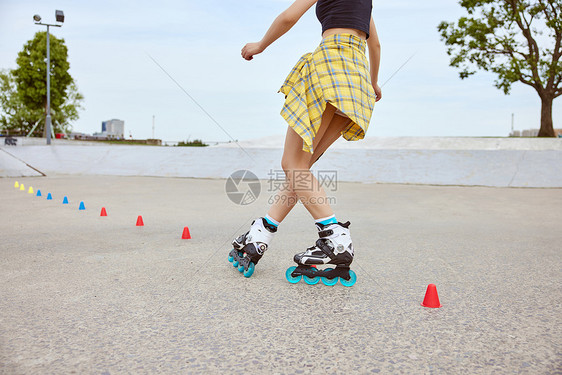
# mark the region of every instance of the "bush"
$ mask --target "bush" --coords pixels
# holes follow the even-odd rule
[[[204,141],[197,139],[196,139],[192,141],[184,141],[186,142],[181,141],[176,145],[179,147],[205,147],[209,145],[202,142]]]

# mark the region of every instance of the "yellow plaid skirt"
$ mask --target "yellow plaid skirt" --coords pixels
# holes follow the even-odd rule
[[[280,114],[303,139],[303,150],[312,153],[313,149],[313,141],[321,124],[321,119],[328,102],[345,114],[352,121],[341,133],[346,140],[350,141],[363,139],[368,128],[375,102],[376,95],[372,86],[365,52],[366,42],[360,38],[350,34],[337,34],[325,38],[313,53],[308,53],[302,56],[287,77],[279,91],[287,96]]]

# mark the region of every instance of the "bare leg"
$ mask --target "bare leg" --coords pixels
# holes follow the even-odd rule
[[[302,139],[292,128],[288,128],[282,164],[287,176],[288,185],[274,197],[274,202],[267,214],[274,219],[281,222],[293,208],[298,200],[301,199],[312,216],[316,219],[332,215],[333,213],[330,207],[326,202],[325,192],[309,169],[337,138],[338,139],[342,131],[349,123],[350,119],[334,114],[336,108],[329,104],[323,116],[321,125],[313,144],[314,151],[312,155],[302,150]],[[295,183],[298,185],[296,194],[294,189]],[[309,204],[311,203],[322,203],[320,204]]]

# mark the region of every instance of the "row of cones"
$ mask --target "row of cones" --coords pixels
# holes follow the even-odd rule
[[[186,226],[183,230],[182,235],[182,239],[191,239],[189,228]],[[140,214],[137,219],[136,226],[144,226],[143,218]],[[23,191],[25,190],[25,186],[16,181],[14,185],[15,188],[18,188]],[[106,217],[108,216],[106,208],[102,207],[100,214],[101,217]],[[82,200],[79,205],[79,210],[85,210],[85,205]],[[68,196],[64,196],[62,204],[69,204]],[[29,187],[28,194],[34,194],[33,187]],[[48,193],[47,200],[53,200],[51,193]],[[37,190],[36,196],[42,196],[41,191]]]
[[[19,188],[21,191],[25,191],[25,187],[24,184],[19,184],[17,180],[14,185],[15,188]],[[69,204],[68,196],[64,196],[62,204]],[[85,210],[85,206],[83,201],[81,201],[79,206],[79,210]],[[30,186],[28,190],[29,195],[30,194],[34,194],[34,190],[32,186]],[[48,193],[46,200],[52,200],[53,198],[51,193]],[[41,190],[37,190],[36,196],[41,197],[42,197],[42,195]]]
[[[85,205],[83,201],[81,201],[79,205],[79,210],[85,210]],[[64,196],[62,203],[63,204],[69,204],[68,196]],[[34,194],[33,187],[29,187],[28,194]],[[42,195],[41,190],[37,190],[36,196],[41,197],[42,197]],[[52,200],[52,194],[50,193],[49,192],[46,199],[48,200]],[[20,186],[20,190],[25,190],[24,185],[22,184],[18,186]],[[18,184],[17,180],[15,184]]]
[[[25,191],[25,187],[24,184],[19,184],[17,180],[14,185],[15,188],[19,188],[21,191]],[[31,194],[35,193],[34,192],[33,187],[29,187],[28,193]],[[40,196],[40,193],[39,194]]]

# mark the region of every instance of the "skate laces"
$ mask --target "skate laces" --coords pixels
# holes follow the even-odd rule
[[[321,238],[316,241],[315,245],[310,247],[306,249],[306,251],[302,253],[302,255],[307,256],[316,256],[322,254],[323,254],[331,258],[334,256],[333,246],[330,242],[329,240]],[[321,254],[315,254],[315,252],[319,252]]]

